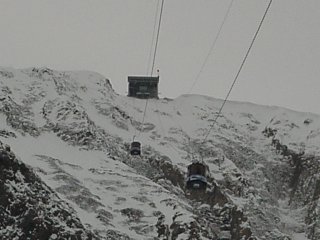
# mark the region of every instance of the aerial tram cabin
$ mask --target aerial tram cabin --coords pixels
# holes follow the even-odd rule
[[[141,143],[137,141],[133,141],[131,144],[130,150],[130,154],[133,156],[141,155]]]
[[[207,186],[207,177],[209,173],[209,169],[208,166],[203,163],[199,162],[195,162],[187,166],[187,173],[186,188],[192,190],[205,190]]]
[[[155,77],[145,76],[128,76],[128,96],[143,99],[147,99],[154,98],[158,99],[158,92],[159,76]]]

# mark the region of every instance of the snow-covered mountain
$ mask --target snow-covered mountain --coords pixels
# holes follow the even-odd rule
[[[144,124],[142,124],[146,101],[118,95],[113,90],[109,80],[98,74],[90,72],[59,72],[47,68],[18,70],[9,68],[0,68],[0,146],[0,217],[6,216],[7,220],[0,223],[0,239],[144,239],[290,239],[295,240],[320,239],[320,216],[319,212],[320,182],[320,115],[297,112],[283,108],[262,106],[249,103],[228,102],[206,141],[202,142],[222,104],[222,100],[196,95],[184,95],[176,99],[152,99],[148,101]],[[210,170],[209,186],[206,192],[190,192],[185,189],[186,166],[196,159],[204,159]],[[129,146],[134,136],[142,145],[142,157],[133,157],[128,154]],[[19,205],[28,207],[19,211],[13,211]]]

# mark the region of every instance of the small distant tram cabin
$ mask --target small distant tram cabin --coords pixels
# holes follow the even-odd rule
[[[141,155],[141,143],[136,141],[133,141],[131,144],[130,153],[132,156]]]
[[[141,76],[128,76],[128,96],[131,97],[139,98],[144,99],[154,98],[158,99],[158,92],[159,76],[155,77]]]
[[[209,173],[209,169],[208,166],[203,163],[199,162],[195,162],[187,166],[187,178],[186,185],[187,189],[200,190],[205,190],[207,186],[207,177]]]

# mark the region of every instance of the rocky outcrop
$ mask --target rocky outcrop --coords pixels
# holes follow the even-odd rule
[[[81,239],[86,240],[97,239],[92,233],[84,228],[74,211],[65,203],[47,186],[36,175],[30,168],[16,158],[9,146],[4,146],[0,141],[0,233],[1,239],[69,239]]]

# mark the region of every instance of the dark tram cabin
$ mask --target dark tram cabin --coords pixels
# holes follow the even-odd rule
[[[154,98],[158,99],[158,92],[159,76],[155,77],[139,76],[128,76],[128,96],[131,97],[139,98],[144,99]]]
[[[131,143],[130,153],[132,156],[141,155],[141,143],[139,142],[135,141]]]
[[[194,189],[205,190],[207,186],[207,177],[209,173],[209,169],[208,166],[200,162],[196,162],[189,165],[188,164],[187,171],[187,178],[186,185],[187,189]]]

